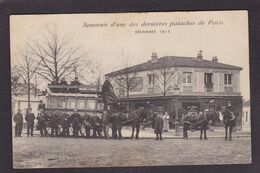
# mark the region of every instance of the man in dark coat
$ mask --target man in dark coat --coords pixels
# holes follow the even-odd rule
[[[62,132],[63,136],[69,136],[70,134],[70,129],[69,131],[70,125],[70,117],[67,113],[63,113],[62,124],[62,129],[63,131]]]
[[[59,81],[59,85],[66,86],[60,89],[60,90],[62,93],[67,92],[67,88],[66,87],[68,84],[66,80],[64,79],[66,78],[62,78],[60,82]]]
[[[73,114],[71,116],[71,120],[73,131],[73,136],[78,136],[79,134],[80,127],[81,121],[81,117],[79,113],[78,114],[77,109],[75,109]]]
[[[236,118],[234,114],[225,106],[223,106],[221,111],[223,115],[223,121],[225,125],[226,127],[226,125],[230,126],[234,126],[236,125],[235,122],[235,118]]]
[[[154,119],[154,131],[156,135],[156,140],[159,140],[159,136],[160,136],[160,140],[162,140],[162,136],[163,124],[163,116],[160,112],[160,114],[157,114]]]
[[[45,105],[41,99],[40,102],[38,106],[38,111],[41,109],[43,109],[43,112],[45,112]]]
[[[86,134],[86,138],[89,138],[90,137],[91,125],[91,116],[87,114],[83,117],[83,123],[85,127]]]
[[[14,115],[13,119],[15,123],[15,137],[21,137],[22,130],[23,126],[23,115],[21,114],[21,110],[19,109],[17,114]]]
[[[50,120],[51,132],[51,136],[58,136],[58,132],[59,128],[58,125],[59,117],[58,116],[55,112],[51,115]]]
[[[43,111],[43,109],[40,109],[40,111],[37,116],[38,123],[40,131],[41,137],[49,135],[48,134],[47,130],[46,128],[46,124],[48,120],[49,122],[50,118],[47,114],[46,115]]]
[[[109,113],[105,110],[104,109],[102,116],[102,122],[104,133],[104,137],[105,139],[109,139],[110,138],[109,133]]]
[[[30,108],[29,107],[28,112],[25,117],[25,119],[27,123],[27,137],[29,137],[29,135],[33,136],[33,132],[34,124],[35,116],[31,111],[33,110]]]
[[[104,109],[107,110],[108,110],[108,105],[112,100],[113,99],[117,98],[116,97],[114,93],[113,92],[113,88],[110,82],[108,77],[106,75],[105,80],[102,87],[102,94],[104,105]]]
[[[74,87],[72,88],[70,88],[70,92],[75,93],[79,92],[79,88],[81,84],[78,80],[78,77],[75,77],[74,81],[71,82],[70,86]]]

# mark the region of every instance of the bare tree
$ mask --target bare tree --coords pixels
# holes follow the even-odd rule
[[[96,60],[94,58],[90,60],[89,59],[85,59],[79,60],[79,62],[73,65],[72,71],[73,75],[73,77],[77,77],[79,78],[86,83],[91,84],[100,85],[101,76],[103,75],[102,66],[101,62]]]
[[[74,44],[73,40],[67,36],[62,34],[59,30],[57,24],[51,28],[47,28],[45,33],[42,34],[38,39],[26,44],[30,47],[30,51],[37,59],[40,64],[38,68],[38,73],[41,77],[50,82],[58,83],[61,78],[71,75],[73,68],[77,63],[79,63],[82,58],[84,58],[85,54],[81,53],[80,48]]]
[[[26,88],[28,100],[28,108],[32,107],[31,106],[30,97],[32,86],[32,79],[36,73],[38,68],[40,64],[40,62],[35,61],[34,57],[27,51],[23,52],[25,53],[21,53],[21,57],[18,61],[18,73],[21,78],[22,79],[24,84],[26,84],[27,87]]]
[[[178,70],[177,68],[173,68],[168,64],[173,63],[170,61],[172,61],[170,57],[165,57],[165,58],[158,60],[158,68],[154,70],[151,71],[152,74],[154,74],[155,80],[155,87],[163,96],[163,105],[164,111],[166,108],[166,97],[168,92],[170,91],[174,91],[174,90],[177,86],[177,76]]]
[[[130,107],[129,96],[130,98],[130,92],[134,90],[137,87],[138,83],[135,83],[134,80],[137,76],[137,72],[133,69],[132,68],[130,72],[129,56],[125,57],[122,50],[122,53],[123,61],[121,64],[123,68],[123,70],[119,72],[119,74],[114,77],[115,81],[116,85],[117,83],[118,88],[115,88],[120,91],[124,90],[123,91],[123,93],[126,92],[126,110],[128,114]]]
[[[19,92],[19,90],[23,85],[21,83],[21,78],[22,78],[20,73],[19,72],[19,68],[16,64],[16,66],[11,67],[11,89],[12,95],[17,96]]]

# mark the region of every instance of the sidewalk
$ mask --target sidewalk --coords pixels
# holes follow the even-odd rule
[[[182,127],[181,129],[180,127],[178,134],[176,135],[174,129],[171,129],[167,132],[163,132],[162,136],[163,136],[164,139],[182,139],[183,137]],[[223,128],[216,128],[213,133],[207,130],[207,137],[210,138],[224,138],[225,136],[225,129]],[[145,130],[140,129],[139,135],[139,139],[140,138],[146,139],[155,138],[154,130],[150,128],[145,128]],[[232,137],[234,138],[251,137],[251,133],[249,132],[237,131],[232,133]],[[131,127],[124,127],[122,130],[122,134],[124,138],[130,138],[132,133],[132,131]],[[188,137],[196,139],[200,137],[200,131],[193,131],[195,132],[188,131]],[[40,136],[40,132],[38,130],[34,130],[34,136]],[[22,136],[27,136],[26,133],[26,129],[23,129]],[[112,133],[111,129],[110,128],[109,131],[110,137]],[[13,128],[13,132],[14,134],[14,130]]]
[[[183,137],[182,129],[179,129],[179,132],[176,136],[175,131],[176,130],[171,129],[167,132],[163,132],[162,137],[168,139],[182,139]],[[207,130],[207,137],[212,138],[224,138],[225,136],[225,129],[223,128],[218,128],[213,130],[215,131],[213,132],[211,132]],[[140,138],[155,138],[154,130],[150,128],[146,128],[145,130],[140,130],[139,135]],[[232,137],[234,138],[247,137],[251,137],[251,133],[249,132],[248,132],[237,131],[232,133]],[[199,138],[200,136],[200,131],[193,131],[195,132],[188,131],[188,137],[191,138]],[[124,128],[122,131],[123,136],[126,137],[130,137],[132,133],[131,128]]]

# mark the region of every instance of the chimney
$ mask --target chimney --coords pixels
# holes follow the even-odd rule
[[[212,61],[213,62],[218,62],[218,60],[217,56],[213,56]]]
[[[158,56],[157,58],[157,53],[155,52],[153,52],[151,58],[152,63],[153,62],[157,60]]]
[[[204,51],[200,50],[197,56],[197,58],[202,59],[203,59],[203,57],[202,52]]]

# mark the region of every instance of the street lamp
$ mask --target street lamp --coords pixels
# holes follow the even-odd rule
[[[180,88],[176,86],[174,87],[175,99],[175,122],[174,120],[175,126],[175,132],[174,136],[180,136],[179,131],[179,125],[178,114],[177,105],[178,99],[178,95],[177,95],[179,92]]]

